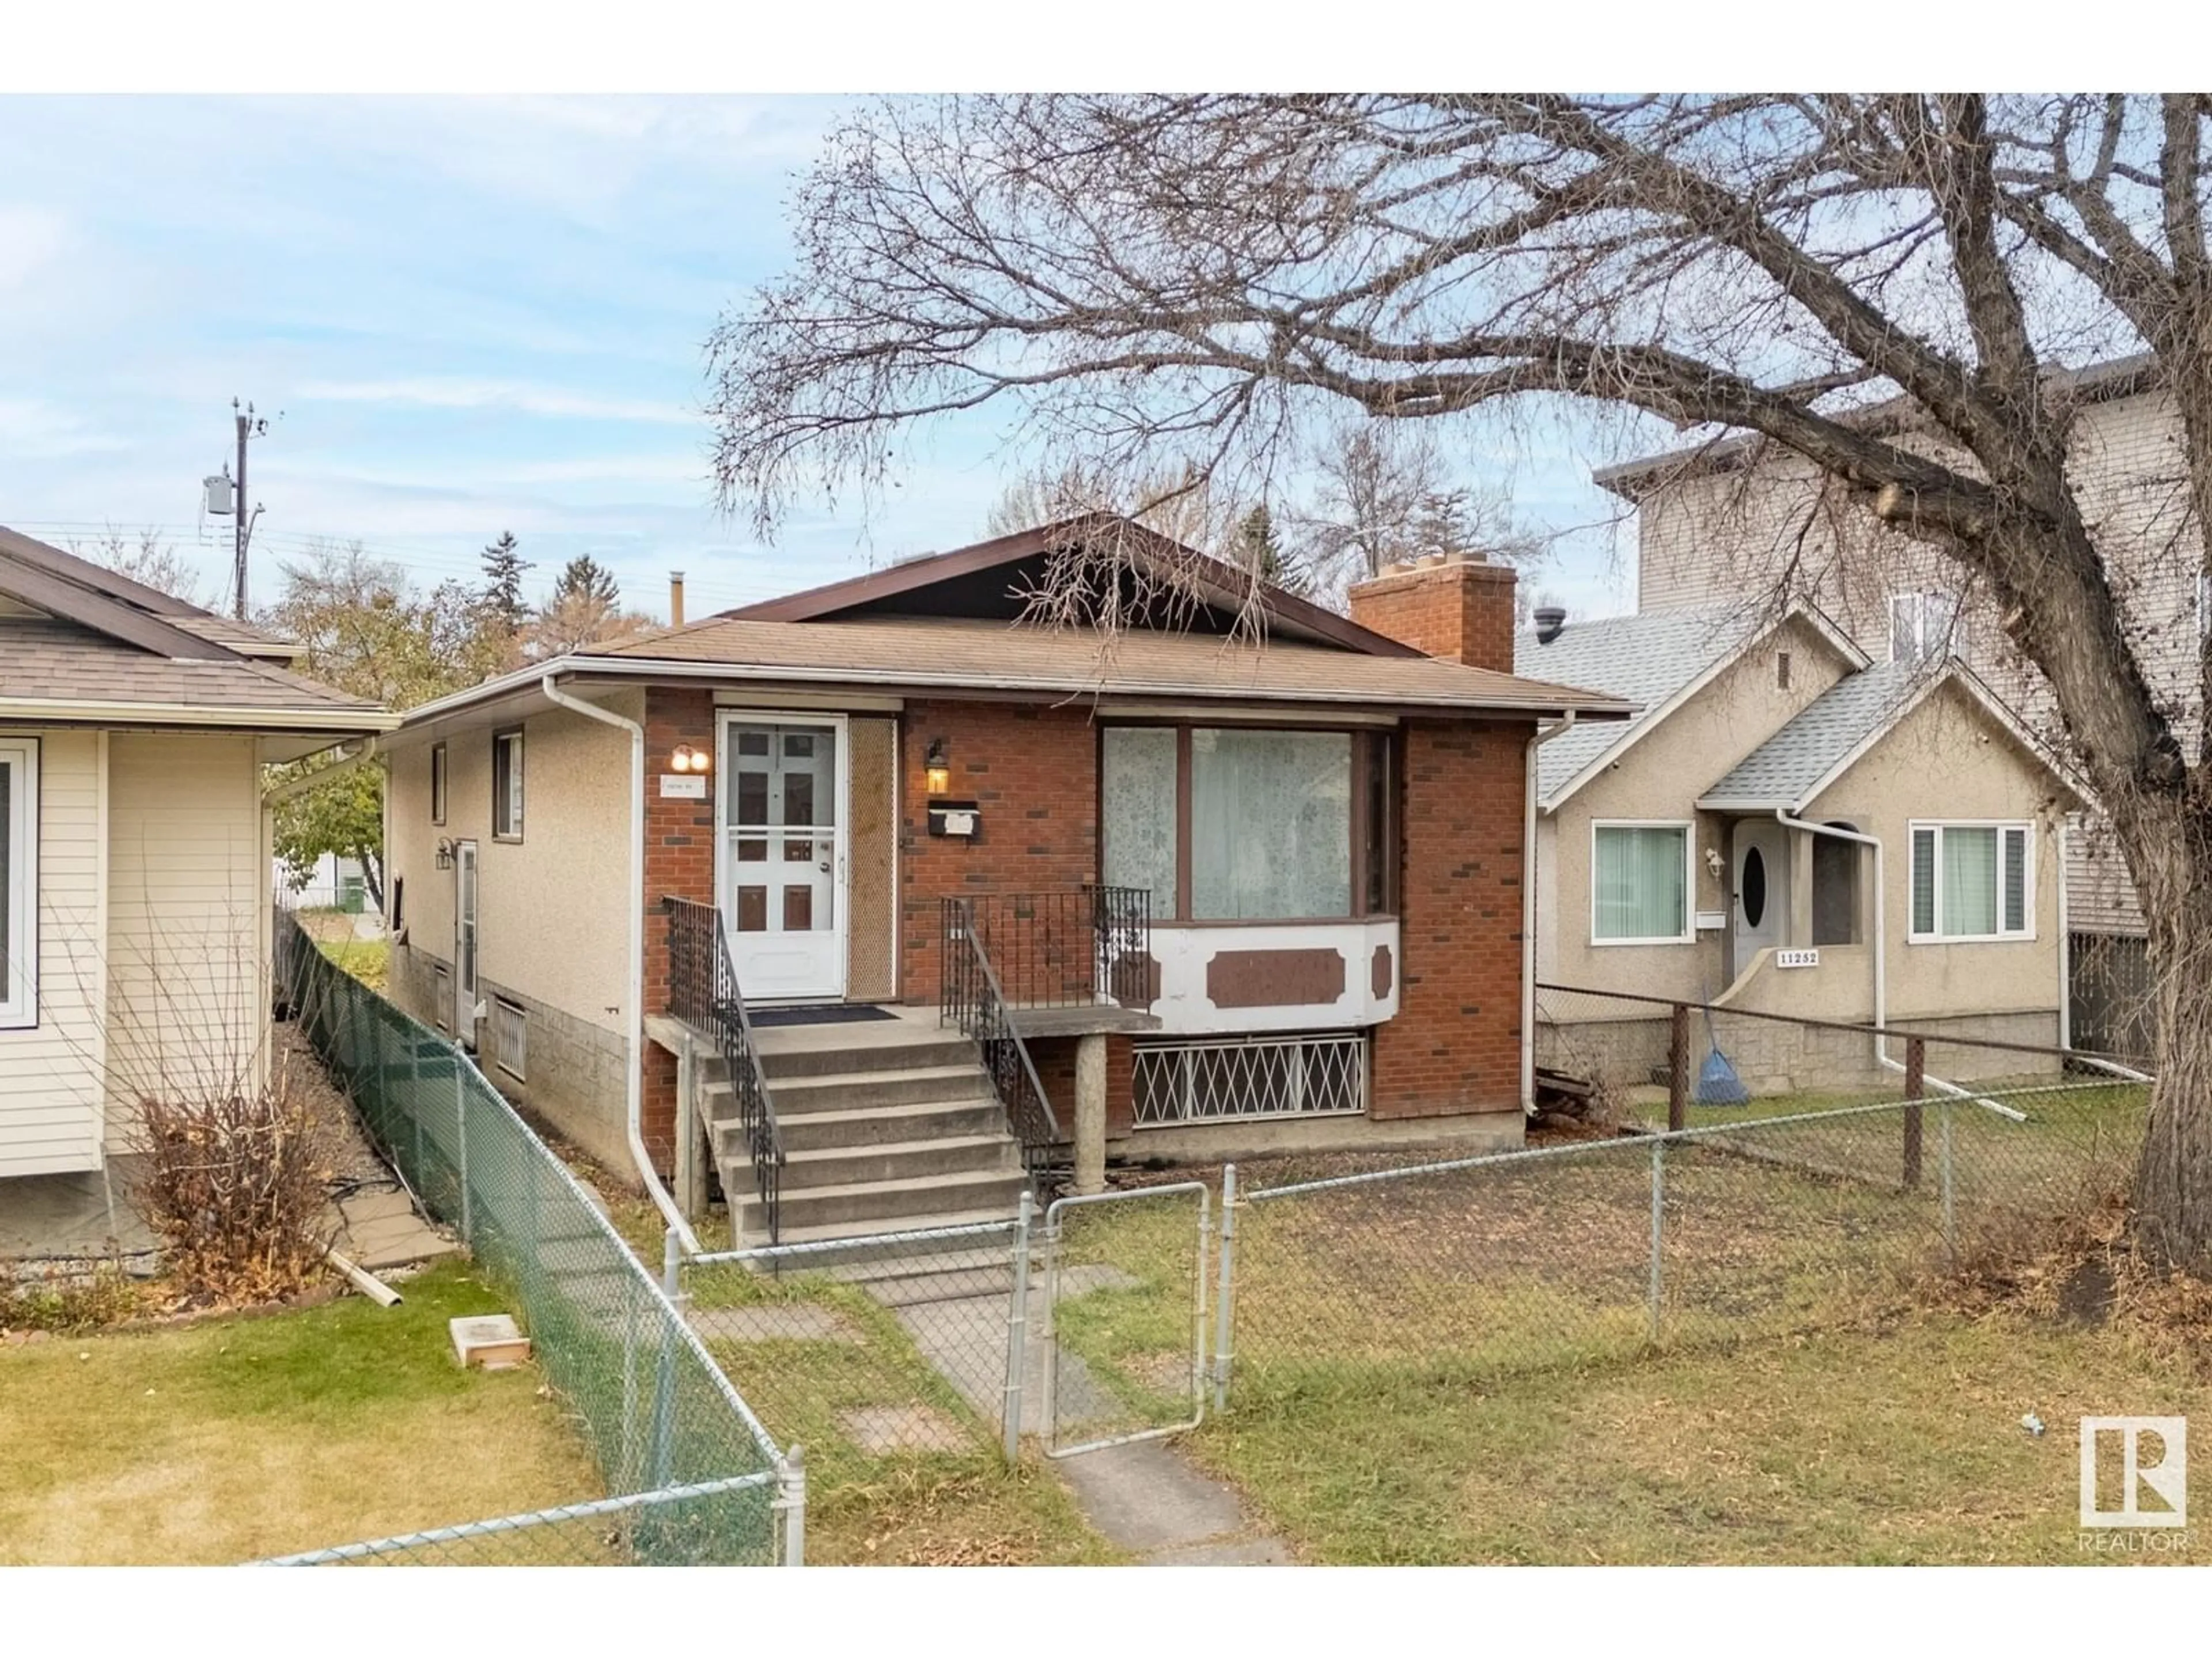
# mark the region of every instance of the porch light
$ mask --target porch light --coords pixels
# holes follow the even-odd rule
[[[711,760],[708,753],[687,744],[680,744],[673,750],[670,761],[671,770],[679,774],[704,774],[710,770]]]
[[[435,867],[440,870],[451,869],[454,861],[454,842],[450,838],[439,838],[435,848]]]
[[[933,797],[939,797],[949,793],[951,781],[945,741],[941,737],[931,739],[926,753],[926,787],[927,794]]]

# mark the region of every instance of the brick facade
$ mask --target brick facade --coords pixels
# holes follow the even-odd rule
[[[1349,596],[1352,620],[1431,655],[1508,674],[1513,672],[1516,573],[1510,566],[1486,562],[1478,555],[1455,555],[1427,558],[1417,564],[1390,566],[1375,579],[1354,587]]]
[[[1526,753],[1529,728],[1521,723],[1413,722],[1406,731],[1401,919],[1401,986],[1399,1015],[1376,1029],[1370,1112],[1377,1119],[1517,1109],[1520,1101]]]
[[[900,844],[900,988],[903,1000],[928,1004],[937,999],[941,900],[963,893],[1054,891],[1073,889],[1097,879],[1097,727],[1085,708],[981,702],[908,702],[902,726]],[[927,832],[927,752],[933,740],[942,739],[951,775],[947,799],[974,801],[981,810],[979,833],[972,838],[932,837]]]

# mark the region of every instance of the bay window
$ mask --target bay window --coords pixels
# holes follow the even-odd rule
[[[2027,823],[1916,823],[1911,826],[1911,939],[1916,942],[2030,939],[2033,935],[2032,910],[2031,827]]]
[[[1155,921],[1259,921],[1342,919],[1389,912],[1395,902],[1395,772],[1389,732],[1156,726],[1106,727],[1101,738],[1102,876],[1108,884],[1149,889]]]
[[[1593,824],[1592,890],[1592,940],[1598,944],[1689,943],[1694,940],[1690,911],[1692,825],[1687,823],[1599,823]]]
[[[0,738],[0,1027],[23,1027],[36,1024],[37,863],[37,745],[35,740]]]

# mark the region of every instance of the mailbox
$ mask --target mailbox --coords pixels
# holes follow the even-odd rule
[[[981,814],[977,804],[972,801],[951,801],[933,799],[928,805],[928,832],[932,836],[971,838],[979,835]]]

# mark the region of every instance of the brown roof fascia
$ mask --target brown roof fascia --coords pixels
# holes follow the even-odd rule
[[[118,576],[112,587],[77,576],[67,568],[84,562],[12,532],[0,529],[0,589],[31,605],[128,644],[170,658],[218,661],[245,660],[245,653],[198,636],[139,607],[135,601],[118,595],[124,587],[153,592]],[[168,615],[179,615],[170,599]]]
[[[1083,514],[957,550],[900,563],[886,569],[721,613],[721,617],[765,621],[799,622],[820,620],[848,609],[1019,561],[1066,544],[1091,527],[1109,523],[1121,534],[1130,534],[1167,576],[1186,581],[1201,597],[1241,609],[1251,587],[1248,578],[1236,568],[1119,515]],[[1282,590],[1261,585],[1259,599],[1270,621],[1331,644],[1365,654],[1408,657],[1420,653],[1403,644]]]

